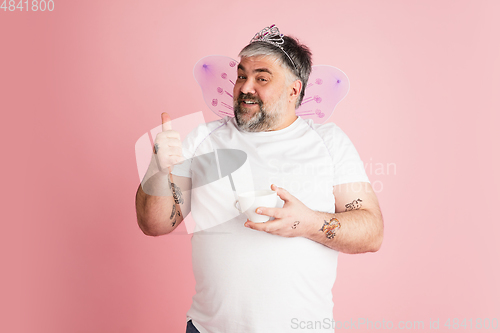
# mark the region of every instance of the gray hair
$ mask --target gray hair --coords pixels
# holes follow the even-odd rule
[[[300,80],[302,83],[302,88],[299,97],[296,102],[295,108],[298,108],[301,104],[305,93],[305,89],[311,72],[312,64],[311,53],[308,47],[302,44],[295,38],[288,36],[283,36],[284,43],[282,45],[282,49],[270,43],[261,41],[257,41],[249,44],[241,50],[238,57],[270,56],[276,58],[280,65],[285,69],[287,84],[291,84],[294,80]]]

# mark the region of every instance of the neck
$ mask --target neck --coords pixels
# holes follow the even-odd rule
[[[273,131],[280,130],[285,128],[289,126],[298,118],[295,113],[295,109],[291,110],[289,110],[281,123],[275,128],[270,131]]]

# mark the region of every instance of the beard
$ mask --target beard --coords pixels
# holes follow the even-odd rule
[[[286,90],[284,90],[282,95],[274,102],[264,105],[263,101],[258,97],[250,94],[241,93],[234,102],[234,112],[238,128],[243,131],[250,132],[259,132],[272,130],[280,125],[286,110]],[[259,105],[259,110],[254,111],[244,106],[243,100],[252,101]],[[252,116],[252,112],[255,112]]]

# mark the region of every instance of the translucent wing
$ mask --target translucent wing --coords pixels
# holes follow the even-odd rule
[[[336,106],[347,94],[349,90],[349,81],[345,73],[339,69],[331,66],[321,65],[313,66],[305,92],[304,98],[300,107],[296,110],[296,114],[306,119],[313,119],[315,123],[322,123],[326,122],[333,112]]]
[[[301,106],[296,110],[296,114],[306,119],[313,119],[315,123],[323,123],[327,121],[332,114],[337,104],[347,95],[349,88],[349,81],[346,75],[340,70],[331,66],[320,65],[313,67]],[[214,55],[201,58],[194,67],[194,74],[195,78],[202,90],[205,102],[212,111],[221,117],[229,116],[234,117],[233,106],[233,89],[237,74],[237,61],[229,57]]]
[[[196,64],[193,71],[195,78],[202,90],[205,102],[212,111],[222,118],[226,116],[234,117],[233,106],[233,91],[234,85],[237,75],[237,61],[229,57],[214,55],[201,58]]]

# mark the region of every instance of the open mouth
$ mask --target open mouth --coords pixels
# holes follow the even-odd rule
[[[240,102],[240,104],[248,106],[256,105],[260,104],[258,102],[249,100],[244,100]]]
[[[252,108],[257,105],[257,106],[262,105],[262,101],[256,96],[255,96],[248,94],[240,94],[238,97],[237,101],[239,106],[242,107],[248,108]]]

